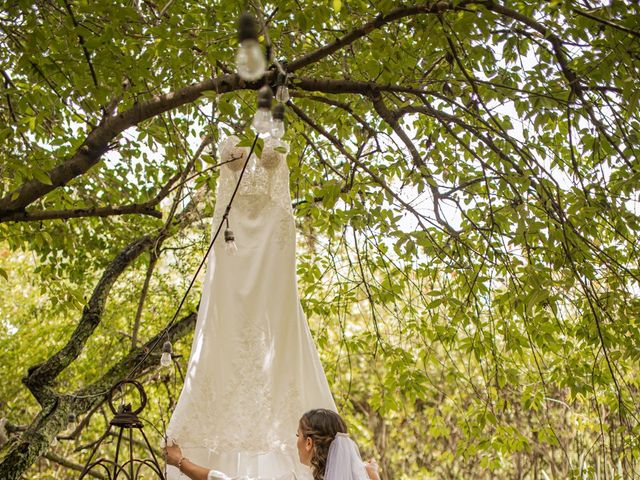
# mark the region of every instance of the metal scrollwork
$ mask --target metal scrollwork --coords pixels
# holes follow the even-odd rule
[[[143,423],[137,416],[145,407],[147,403],[147,396],[141,384],[133,380],[124,380],[112,387],[109,393],[108,404],[114,415],[105,433],[96,444],[78,480],[86,478],[91,472],[109,480],[136,480],[140,478],[149,478],[148,474],[152,472],[152,478],[167,480],[162,469],[143,429]],[[140,398],[140,405],[133,411],[131,404],[122,404],[116,409],[113,402],[114,394],[128,384],[133,385],[138,391]],[[104,441],[110,434],[113,428],[117,430],[117,442],[114,460],[103,457],[92,461],[96,453]],[[134,457],[134,429],[139,431],[151,456],[149,459],[139,459]],[[128,443],[128,458],[121,463],[119,461],[123,437]]]

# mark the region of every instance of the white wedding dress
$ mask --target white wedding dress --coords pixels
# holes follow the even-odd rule
[[[229,221],[238,249],[236,256],[226,253],[222,231],[211,251],[184,385],[167,430],[167,438],[179,444],[185,457],[211,470],[208,479],[295,480],[312,478],[308,468],[299,463],[295,436],[301,414],[312,408],[336,408],[298,297],[296,277],[295,232],[289,189],[289,174],[284,153],[275,165],[252,154],[230,212]],[[213,229],[217,229],[241,171],[223,165],[218,183]],[[174,467],[168,467],[168,480],[178,479],[182,474]]]

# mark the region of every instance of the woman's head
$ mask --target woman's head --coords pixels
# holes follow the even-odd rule
[[[301,463],[311,466],[313,474],[314,480],[323,480],[325,469],[329,448],[331,443],[335,437],[336,433],[347,433],[347,428],[345,422],[336,412],[325,409],[315,409],[307,412],[301,417],[297,434],[298,438],[297,444],[299,456]]]

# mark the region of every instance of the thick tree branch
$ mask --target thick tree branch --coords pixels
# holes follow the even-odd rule
[[[448,1],[433,1],[419,5],[404,7],[406,6],[396,8],[385,15],[380,14],[373,20],[355,29],[336,40],[288,64],[287,69],[290,72],[294,72],[316,62],[349,45],[368,34],[372,31],[380,28],[387,24],[400,19],[421,14],[438,14],[450,8]],[[462,1],[454,9],[461,9],[465,4],[470,3]]]
[[[76,328],[66,345],[43,363],[32,366],[29,370],[27,376],[23,378],[23,382],[42,406],[46,400],[48,387],[51,387],[56,377],[74,361],[80,354],[86,343],[100,322],[109,293],[118,278],[133,261],[153,244],[155,239],[151,236],[146,235],[131,243],[122,250],[105,270],[101,278],[96,286]]]
[[[82,432],[89,424],[93,416],[104,404],[104,402],[98,403],[82,416],[82,419],[73,430],[67,435],[59,435],[56,437],[60,440],[75,440],[79,438]]]
[[[61,395],[49,389],[43,402],[45,406],[0,463],[0,477],[4,480],[19,480],[38,457],[45,454],[53,438],[67,427],[67,418],[69,413],[81,414],[90,410],[98,403],[102,402],[112,386],[124,379],[138,366],[135,377],[138,378],[159,364],[157,356],[146,353],[163,338],[181,339],[193,330],[197,316],[195,311],[188,315],[161,332],[140,347],[131,352],[94,383],[69,395]]]
[[[39,221],[57,219],[66,219],[86,217],[103,217],[134,214],[147,215],[162,219],[162,213],[149,203],[110,207],[101,207],[40,211],[20,211],[12,213],[0,218],[0,223],[7,222]]]
[[[42,363],[29,368],[27,376],[23,378],[23,382],[29,389],[41,405],[46,401],[56,377],[78,357],[94,330],[99,325],[110,290],[120,276],[133,261],[145,251],[161,243],[172,233],[166,224],[153,235],[146,235],[136,240],[123,249],[105,270],[101,278],[96,286],[76,328],[65,346]],[[179,229],[188,225],[198,200],[194,199],[171,223]]]
[[[108,149],[111,142],[123,131],[147,119],[196,100],[204,91],[214,91],[224,93],[244,88],[257,89],[262,83],[247,84],[234,75],[225,75],[188,86],[180,90],[157,96],[117,115],[104,118],[100,125],[91,131],[83,143],[73,156],[47,173],[51,181],[51,186],[34,179],[26,182],[19,188],[0,199],[0,222],[12,215],[17,215],[12,219],[21,219],[19,214],[24,214],[24,208],[56,188],[63,186],[75,178],[82,175],[99,162],[102,156]],[[303,90],[314,91],[321,91],[325,93],[355,93],[366,95],[374,90],[421,94],[436,94],[423,89],[393,85],[377,85],[370,82],[343,80],[321,80],[302,78],[295,81],[295,86]],[[27,213],[25,220],[30,218]]]
[[[188,165],[188,169],[183,172],[179,172],[169,179],[156,195],[150,200],[144,203],[113,207],[99,207],[72,209],[44,211],[28,211],[16,212],[5,217],[0,217],[0,223],[12,221],[16,222],[21,221],[38,221],[56,219],[64,219],[86,217],[105,217],[119,215],[136,214],[149,215],[158,218],[162,218],[162,212],[156,209],[157,205],[174,190],[173,186],[180,179],[182,179],[180,186],[184,182],[183,178],[200,155],[205,147],[211,143],[211,139],[207,139],[200,147]],[[170,221],[172,216],[170,214],[167,221]]]
[[[63,186],[75,178],[82,175],[98,163],[112,141],[125,130],[147,119],[196,100],[206,91],[215,91],[219,93],[225,93],[243,88],[257,89],[262,83],[255,83],[248,84],[240,80],[238,76],[234,74],[205,80],[176,91],[154,97],[114,116],[105,117],[99,125],[91,131],[79,149],[66,161],[47,172],[52,184],[46,184],[34,179],[27,181],[20,187],[0,199],[0,222],[12,215],[16,215],[15,219],[29,219],[29,215],[20,217],[26,207],[56,188]],[[325,93],[356,93],[366,95],[374,89],[381,91],[391,91],[417,94],[436,93],[417,88],[392,85],[376,85],[369,82],[342,80],[321,80],[302,78],[295,81],[295,86],[303,90],[314,91],[321,91]]]
[[[297,77],[292,80],[291,84],[298,89],[313,92],[320,92],[332,94],[358,94],[367,96],[374,92],[386,92],[405,93],[417,95],[429,94],[435,96],[442,96],[437,92],[403,85],[381,84],[370,82],[346,79],[320,79],[305,77]]]
[[[155,96],[151,99],[145,102],[137,104],[130,109],[113,116],[107,117],[94,129],[90,132],[81,146],[70,158],[47,173],[51,181],[51,185],[43,183],[35,179],[25,182],[22,186],[0,199],[0,219],[14,213],[22,211],[24,208],[56,188],[63,186],[75,178],[83,174],[98,163],[103,155],[109,148],[110,143],[122,132],[144,120],[151,118],[164,112],[194,101],[205,91],[215,91],[219,93],[223,93],[243,88],[257,89],[262,83],[247,84],[239,79],[236,75],[225,75],[188,86],[177,91]]]

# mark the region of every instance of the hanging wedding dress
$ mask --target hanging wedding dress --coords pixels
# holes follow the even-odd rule
[[[289,174],[284,152],[267,140],[261,158],[251,155],[228,218],[238,249],[234,256],[226,252],[223,234],[218,237],[210,255],[185,382],[167,431],[167,438],[179,444],[185,456],[197,464],[210,468],[209,479],[294,480],[311,478],[308,468],[299,463],[295,436],[300,415],[311,408],[336,408],[298,298],[295,260],[295,233],[289,189]],[[219,149],[222,159],[240,158],[223,166],[219,177],[213,227],[217,229],[238,179],[249,149],[236,147],[237,138],[231,137],[222,142]],[[168,480],[180,479],[179,470],[168,466]]]

